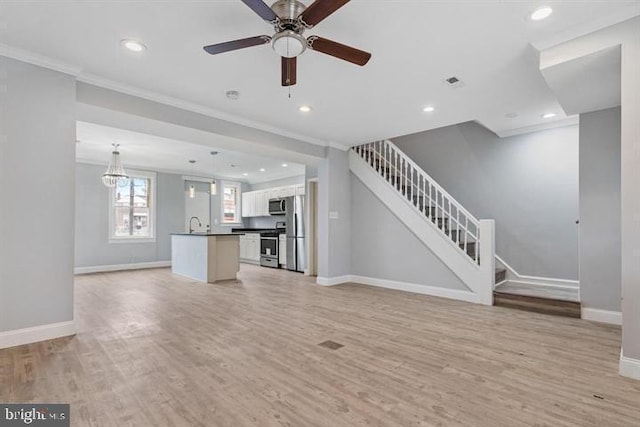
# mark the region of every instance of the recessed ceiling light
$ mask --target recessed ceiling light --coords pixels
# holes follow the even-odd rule
[[[535,21],[539,21],[545,19],[551,15],[553,11],[552,8],[547,6],[542,6],[544,7],[540,7],[533,12],[530,16],[531,20]]]
[[[433,112],[435,111],[435,107],[431,106],[427,106],[423,108],[423,111],[428,113]]]
[[[542,118],[547,119],[551,118],[556,117],[556,113],[546,113],[541,115]]]
[[[512,119],[518,117],[518,114],[514,112],[510,113],[509,113],[504,116],[507,118],[508,118]]]
[[[282,166],[284,168],[288,167],[288,164],[284,163],[280,166]]]
[[[260,168],[259,170],[260,172],[264,172],[267,170],[264,168]]]
[[[243,176],[247,176],[250,174],[247,173],[243,173]]]
[[[135,40],[130,39],[126,39],[121,41],[121,44],[129,50],[135,52],[141,52],[145,50],[146,46],[140,42]]]
[[[299,110],[300,112],[307,113],[311,111],[313,109],[309,106],[305,105],[301,106],[300,105]]]

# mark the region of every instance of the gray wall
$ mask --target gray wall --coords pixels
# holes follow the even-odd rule
[[[351,240],[350,236],[351,230],[351,215],[350,178],[348,152],[328,147],[326,158],[319,164],[318,173],[318,276],[324,278],[333,278],[351,274]],[[339,218],[331,219],[330,212],[336,213]]]
[[[578,227],[575,223],[578,218],[578,126],[569,126],[505,138],[500,138],[480,125],[470,122],[392,139],[397,145],[475,216],[481,219],[496,219],[496,253],[522,275],[574,280],[578,280]]]
[[[580,179],[580,268],[581,300],[584,307],[616,311],[621,310],[621,215],[620,183],[621,173],[621,111],[619,107],[580,115],[580,152],[579,157]]]
[[[351,197],[352,201],[351,212],[351,271],[354,275],[462,290],[469,290],[415,235],[412,231],[408,228],[355,176],[351,175]]]
[[[84,267],[162,261],[169,261],[171,257],[171,248],[170,233],[184,231],[185,196],[184,183],[180,175],[158,173],[156,184],[156,243],[109,243],[108,217],[109,189],[102,184],[101,177],[105,170],[104,166],[77,163],[76,168],[76,224],[75,267]]]
[[[75,79],[71,76],[0,56],[0,73],[3,90],[0,98],[0,332],[73,320],[74,173],[75,169]]]

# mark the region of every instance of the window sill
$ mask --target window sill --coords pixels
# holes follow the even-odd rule
[[[108,241],[109,244],[125,244],[146,243],[156,243],[156,238],[136,237],[129,237],[127,238],[110,238]]]
[[[234,223],[227,223],[219,224],[220,226],[225,227],[233,227],[242,226],[245,224],[241,222],[236,222]]]

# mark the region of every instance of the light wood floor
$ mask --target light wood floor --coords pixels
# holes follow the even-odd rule
[[[73,426],[337,426],[595,426],[640,426],[640,383],[617,376],[620,342],[620,328],[578,320],[483,306],[357,285],[322,288],[298,274],[243,265],[240,284],[198,284],[171,274],[167,269],[89,275],[76,277],[76,319],[79,329],[78,336],[0,351],[0,402],[71,402]],[[329,339],[345,346],[335,351],[317,345]]]

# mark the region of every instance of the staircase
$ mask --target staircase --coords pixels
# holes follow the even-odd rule
[[[353,147],[350,153],[350,169],[433,252],[470,290],[470,295],[464,299],[488,305],[493,304],[493,290],[495,277],[494,224],[492,220],[479,220],[472,215],[405,154],[390,141],[378,141],[371,143]]]
[[[570,299],[550,298],[546,295],[524,294],[503,283],[507,281],[507,269],[495,267],[494,224],[492,220],[478,220],[470,213],[393,143],[385,140],[352,147],[350,154],[350,169],[440,259],[470,290],[473,297],[463,299],[478,303],[571,317],[580,317],[580,303]]]

